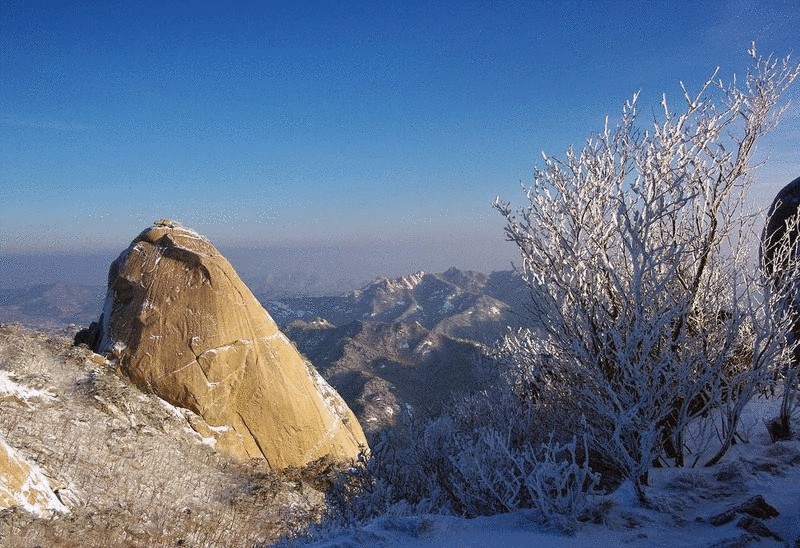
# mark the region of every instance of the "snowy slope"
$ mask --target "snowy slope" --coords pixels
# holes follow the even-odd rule
[[[355,530],[318,532],[306,545],[320,547],[370,546],[427,547],[455,546],[462,547],[593,546],[669,547],[720,546],[797,546],[800,541],[800,440],[771,443],[762,420],[774,416],[778,409],[775,401],[758,400],[751,403],[743,419],[742,432],[747,443],[737,443],[720,464],[709,468],[664,468],[651,470],[652,485],[647,490],[654,508],[641,508],[628,483],[598,502],[603,509],[597,512],[596,523],[584,523],[573,537],[546,530],[540,525],[535,512],[530,510],[473,519],[436,515],[403,515],[402,509],[395,515],[385,515]],[[779,512],[779,516],[756,520],[739,511],[729,523],[713,526],[710,519],[740,505],[758,494]],[[762,536],[770,531],[776,538]],[[758,525],[767,529],[759,533]]]

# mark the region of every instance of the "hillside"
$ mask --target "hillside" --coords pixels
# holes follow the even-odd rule
[[[89,546],[123,545],[128,546],[205,545],[252,546],[254,542],[270,542],[317,515],[322,506],[326,466],[322,464],[304,479],[295,469],[280,475],[269,470],[263,462],[236,464],[213,451],[213,440],[201,438],[189,425],[194,418],[190,411],[176,408],[151,394],[145,394],[116,374],[107,360],[81,347],[74,347],[67,337],[42,334],[6,324],[0,327],[0,437],[20,455],[42,471],[69,514],[49,520],[39,520],[20,508],[0,512],[0,538],[5,546],[73,546],[79,544]]]
[[[320,514],[330,469],[323,464],[303,474],[292,470],[280,476],[254,463],[238,465],[222,458],[189,426],[190,414],[140,391],[118,376],[104,358],[72,344],[68,338],[34,332],[15,326],[0,326],[0,438],[45,475],[56,496],[70,513],[39,520],[21,508],[0,511],[0,537],[10,546],[260,546],[297,531]],[[598,514],[572,537],[543,529],[532,510],[470,520],[449,516],[398,514],[381,517],[359,528],[336,532],[322,527],[305,540],[320,540],[320,545],[439,546],[471,544],[521,546],[539,543],[557,546],[619,545],[638,546],[778,546],[791,545],[800,535],[797,507],[800,449],[797,440],[771,443],[762,422],[775,414],[774,401],[757,398],[742,418],[742,438],[725,462],[708,469],[655,469],[652,482],[654,508],[641,508],[626,486],[598,500]],[[779,514],[774,517],[755,518],[740,510],[726,523],[719,517],[760,494]],[[402,338],[419,335],[399,329]]]
[[[469,520],[448,515],[416,514],[398,507],[392,513],[345,530],[324,524],[301,533],[325,511],[325,492],[333,478],[332,468],[324,462],[306,471],[277,474],[256,463],[235,464],[214,452],[212,439],[204,439],[189,426],[194,414],[171,406],[124,381],[104,358],[72,344],[69,338],[4,324],[0,329],[0,439],[44,475],[57,498],[69,511],[42,520],[20,508],[0,512],[0,537],[10,546],[88,546],[266,546],[282,537],[321,546],[382,546],[527,545],[580,546],[617,544],[638,547],[669,544],[675,546],[791,546],[800,535],[797,507],[800,448],[796,439],[772,444],[763,423],[775,414],[775,400],[754,399],[742,419],[740,439],[723,463],[708,469],[654,469],[651,488],[653,508],[640,507],[628,485],[597,497],[594,513],[572,537],[543,528],[535,511],[523,511]],[[380,281],[344,296],[269,301],[287,333],[351,405],[371,439],[394,424],[399,413],[435,414],[449,402],[446,395],[481,386],[488,344],[453,335],[454,318],[481,318],[487,303],[511,314],[508,286],[485,276],[452,270],[440,275],[427,274]],[[755,517],[739,509],[758,495],[779,513],[775,517]],[[499,325],[464,322],[474,337],[484,340],[503,330]],[[31,290],[27,302],[42,303],[59,292],[45,291],[39,296]],[[446,302],[455,303],[451,309],[441,312]],[[727,511],[734,517],[723,523]]]
[[[369,437],[395,424],[397,417],[402,413],[433,415],[455,395],[475,388],[482,374],[481,366],[486,357],[487,349],[478,343],[462,339],[456,339],[428,330],[416,322],[367,322],[358,320],[337,328],[323,322],[294,322],[285,328],[286,334],[316,366],[324,377],[342,396],[355,413]]]

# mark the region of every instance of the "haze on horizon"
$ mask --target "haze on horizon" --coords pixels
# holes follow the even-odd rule
[[[5,2],[0,9],[0,271],[0,287],[64,276],[103,283],[106,269],[93,266],[115,256],[143,229],[160,217],[174,218],[204,234],[245,268],[287,271],[328,270],[341,277],[361,280],[419,270],[439,271],[451,266],[489,271],[509,268],[515,250],[503,242],[502,219],[489,206],[496,195],[519,203],[541,150],[560,156],[571,143],[579,147],[608,117],[614,122],[624,101],[641,89],[642,122],[664,93],[678,104],[680,79],[693,90],[718,67],[724,80],[747,68],[746,49],[754,39],[760,52],[787,55],[795,44],[800,14],[792,2],[744,0],[708,3],[687,2],[480,2],[305,4],[286,2],[101,3]],[[779,188],[800,174],[800,109],[796,103],[762,146],[756,205],[767,205]]]

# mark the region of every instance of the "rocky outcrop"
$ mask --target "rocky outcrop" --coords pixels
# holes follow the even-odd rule
[[[762,495],[755,495],[741,504],[734,506],[723,512],[710,518],[709,522],[716,527],[733,521],[738,514],[746,514],[754,518],[765,519],[775,517],[779,515],[779,511],[773,506],[766,501]]]
[[[94,333],[80,333],[76,340],[88,341],[95,350],[117,360],[122,371],[143,390],[151,391],[173,405],[194,411],[202,420],[193,421],[192,427],[221,451],[239,459],[265,458],[273,469],[304,465],[325,456],[341,461],[354,459],[366,443],[360,424],[342,399],[298,353],[226,260],[206,238],[171,221],[163,220],[141,233],[111,265],[105,307]]]
[[[67,508],[61,503],[51,488],[47,479],[40,470],[18,455],[16,451],[0,439],[0,509],[20,507],[39,517],[51,516],[54,512],[63,513],[68,512]]]
[[[780,245],[781,238],[785,235],[787,228],[787,222],[796,215],[800,206],[800,176],[783,188],[774,199],[768,211],[767,221],[762,238],[762,258],[764,266],[768,274],[786,266],[779,263],[780,259],[774,256],[776,246]],[[793,232],[790,236],[791,241],[796,241],[798,237],[798,229],[790,222]]]
[[[783,188],[776,196],[768,211],[766,224],[762,233],[761,252],[761,265],[766,275],[770,277],[773,283],[779,289],[800,284],[797,273],[796,264],[800,234],[800,229],[796,217],[800,208],[800,176]],[[767,422],[767,427],[773,441],[790,439],[792,435],[791,427],[788,413],[781,412],[778,417]],[[800,319],[795,319],[789,335],[790,342],[800,341]],[[800,365],[800,345],[794,347],[793,356],[794,366]],[[800,300],[796,296],[793,305],[795,309],[800,308]]]

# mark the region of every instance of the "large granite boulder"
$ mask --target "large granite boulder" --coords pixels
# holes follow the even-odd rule
[[[293,346],[222,255],[206,238],[167,219],[142,232],[110,266],[107,295],[104,310],[93,332],[80,334],[75,340],[88,342],[96,351],[117,360],[122,371],[141,389],[153,392],[172,405],[191,410],[200,417],[191,421],[192,427],[224,453],[238,459],[265,458],[273,469],[302,466],[326,456],[342,462],[356,458],[367,445],[361,426],[343,400]]]

